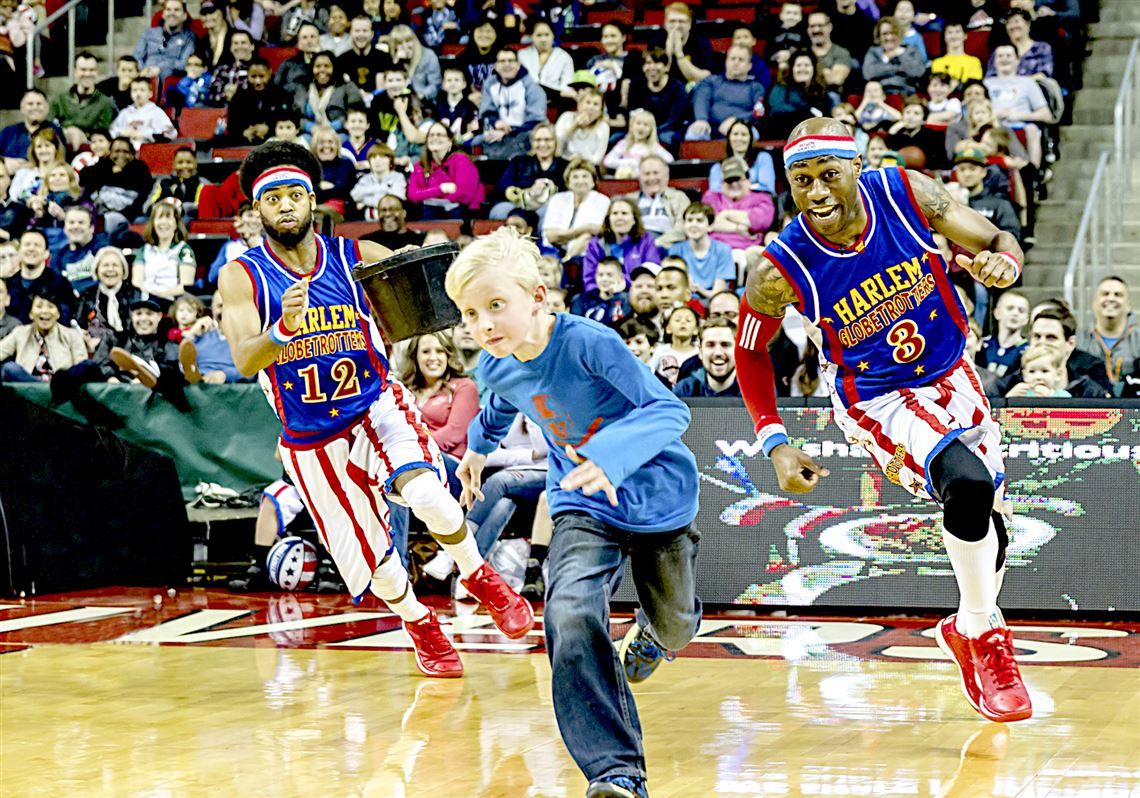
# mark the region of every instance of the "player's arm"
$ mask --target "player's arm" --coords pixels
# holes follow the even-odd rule
[[[956,261],[986,287],[1009,288],[1019,277],[1024,255],[1015,236],[998,228],[978,212],[955,201],[942,183],[919,172],[908,170],[907,175],[916,200],[934,230],[976,255],[970,258],[960,254]]]
[[[282,295],[282,316],[263,332],[250,278],[241,263],[230,261],[223,266],[219,274],[218,286],[225,309],[221,322],[221,326],[229,344],[235,367],[242,376],[251,377],[272,364],[283,345],[299,331],[307,303],[308,282],[300,279]]]
[[[362,262],[367,263],[373,263],[394,254],[391,249],[381,244],[376,242],[361,240],[357,242],[359,249]],[[400,250],[416,248],[417,247],[411,246]]]

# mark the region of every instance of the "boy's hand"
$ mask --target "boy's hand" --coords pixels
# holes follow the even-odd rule
[[[772,450],[770,458],[774,466],[781,489],[793,493],[807,493],[814,489],[821,478],[829,475],[829,470],[821,466],[801,450],[783,443]]]
[[[578,466],[574,469],[561,480],[560,487],[564,490],[571,491],[581,489],[584,495],[590,496],[600,491],[604,492],[611,506],[618,506],[618,502],[616,490],[600,466],[593,462],[583,459],[572,446],[566,444],[565,451],[570,460]]]
[[[461,506],[468,510],[472,508],[476,500],[483,500],[484,496],[481,490],[481,477],[486,461],[486,455],[479,454],[468,448],[457,466],[456,473],[461,482],[462,488],[460,499]]]

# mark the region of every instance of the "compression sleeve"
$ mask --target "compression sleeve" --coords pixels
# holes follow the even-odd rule
[[[747,408],[754,422],[757,436],[767,457],[776,446],[788,442],[786,431],[777,411],[774,372],[767,346],[780,327],[782,319],[758,313],[750,307],[745,296],[741,301],[739,326],[735,350],[736,365],[739,386]]]

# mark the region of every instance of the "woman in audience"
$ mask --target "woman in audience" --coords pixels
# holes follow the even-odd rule
[[[408,199],[414,203],[423,203],[423,219],[461,218],[478,209],[484,199],[484,191],[477,169],[467,155],[454,149],[454,144],[449,127],[436,121],[427,129],[426,144],[414,169],[408,185]]]
[[[875,170],[881,168],[882,156],[890,150],[886,143],[886,133],[879,131],[871,134],[868,141],[864,166],[864,170]]]
[[[82,293],[75,320],[87,331],[90,349],[92,339],[97,341],[109,335],[113,338],[123,333],[129,322],[131,304],[139,298],[139,289],[127,282],[128,271],[127,260],[119,247],[107,246],[96,252],[93,265],[93,273],[97,283]]]
[[[554,126],[543,120],[530,131],[531,150],[529,155],[512,158],[497,185],[496,192],[501,199],[491,208],[490,219],[505,219],[514,208],[537,211],[540,219],[544,216],[548,201],[557,193],[565,190],[564,175],[567,162],[557,154],[557,141]]]
[[[623,264],[626,284],[630,281],[630,276],[634,269],[646,263],[660,264],[661,256],[652,236],[645,233],[637,201],[623,196],[612,199],[599,234],[590,240],[583,258],[583,282],[585,291],[591,291],[597,288],[595,277],[598,262],[606,258],[614,258]]]
[[[830,112],[832,103],[815,58],[810,50],[797,50],[790,56],[787,68],[780,69],[776,84],[771,89],[766,100],[767,112],[762,121],[765,137],[771,139],[785,139],[795,125],[811,115],[827,116]]]
[[[1032,20],[1029,12],[1015,7],[1006,17],[1004,23],[1009,42],[1015,49],[1019,58],[1017,75],[1035,78],[1052,78],[1054,73],[1054,55],[1052,47],[1047,43],[1033,40],[1030,35],[1030,27]],[[998,75],[992,51],[986,69],[986,77],[992,77]]]
[[[373,20],[373,28],[376,36],[381,37],[388,36],[397,26],[411,26],[409,5],[398,0],[370,0],[366,0],[363,4],[365,15],[371,16]],[[370,7],[375,8],[374,12],[369,11]]]
[[[776,196],[776,183],[774,161],[768,152],[754,150],[755,135],[752,126],[744,121],[736,121],[729,129],[726,137],[727,157],[740,157],[749,167],[749,179],[752,191],[761,191]],[[723,186],[723,175],[721,162],[717,162],[710,167],[708,190],[720,192]]]
[[[584,88],[578,94],[577,110],[564,112],[558,119],[555,128],[561,154],[566,158],[580,156],[596,166],[600,165],[604,159],[609,142],[609,127],[604,120],[603,107],[603,95],[595,88]]]
[[[318,125],[312,128],[310,148],[320,163],[322,171],[321,179],[315,190],[318,204],[330,209],[343,216],[346,209],[346,199],[350,197],[351,191],[355,184],[357,175],[355,162],[341,153],[341,140],[332,127],[325,125]]]
[[[641,76],[641,52],[637,50],[627,53],[626,48],[627,32],[619,22],[610,22],[603,25],[600,40],[603,52],[590,58],[585,67],[595,76],[598,90],[603,93],[606,110],[605,120],[610,127],[612,140],[628,127],[628,119],[625,110],[628,104],[630,76]]]
[[[363,102],[355,83],[346,82],[335,66],[335,58],[332,53],[325,51],[314,56],[310,66],[310,80],[308,84],[296,87],[293,99],[294,109],[301,118],[302,130],[310,135],[315,127],[325,125],[338,132],[343,129],[348,109]]]
[[[194,282],[196,270],[195,256],[187,241],[187,231],[177,200],[160,200],[153,206],[143,234],[144,246],[140,249],[133,265],[132,282],[135,287],[157,299],[164,308],[169,306],[170,302],[184,293]]]
[[[266,13],[262,3],[257,0],[230,0],[227,11],[229,23],[234,30],[244,30],[249,34],[255,43],[263,41],[264,34]]]
[[[154,181],[145,163],[137,159],[133,145],[127,137],[115,137],[111,142],[108,156],[85,168],[80,175],[80,181],[104,221],[104,229],[112,235],[129,224],[141,215],[145,200],[150,194]]]
[[[648,155],[655,155],[669,163],[673,162],[673,156],[658,142],[655,118],[651,112],[644,110],[636,110],[631,114],[628,134],[617,143],[605,157],[604,164],[616,179],[626,179],[635,178],[642,158]]]
[[[38,194],[40,187],[46,183],[50,169],[57,164],[66,164],[66,149],[62,140],[52,127],[43,127],[32,134],[27,152],[28,165],[15,171],[11,176],[11,182],[9,188],[9,198],[13,201],[27,204],[32,197]]]
[[[407,364],[400,380],[414,393],[420,411],[432,437],[443,453],[459,460],[467,450],[467,427],[479,411],[478,392],[475,382],[467,377],[448,333],[432,333],[412,338],[407,353]]]
[[[863,62],[863,76],[865,81],[878,81],[887,93],[908,95],[916,92],[920,81],[925,72],[925,63],[918,51],[902,43],[902,34],[898,22],[892,17],[883,17],[875,24],[874,35],[875,45],[868,49]]]
[[[469,89],[469,99],[478,107],[481,103],[483,84],[493,70],[500,40],[499,31],[494,21],[488,17],[481,17],[472,28],[469,41],[463,53],[459,56],[458,63],[466,72]]]
[[[560,97],[571,98],[575,97],[575,92],[569,85],[574,69],[574,63],[569,53],[561,47],[554,46],[555,34],[552,25],[545,19],[538,19],[533,24],[531,32],[532,45],[518,52],[519,62],[547,93],[549,100],[555,101]]]
[[[607,196],[596,191],[597,171],[594,165],[580,156],[570,160],[563,174],[568,190],[555,194],[550,200],[542,224],[543,244],[547,253],[557,253],[568,259],[578,258],[583,255],[591,239],[601,231],[610,202]]]
[[[432,50],[424,47],[412,28],[406,25],[396,25],[389,36],[389,45],[393,63],[407,74],[409,86],[416,95],[429,103],[435,100],[442,83],[442,75],[438,55]]]
[[[393,106],[397,114],[399,122],[389,141],[394,141],[395,164],[402,169],[409,169],[412,163],[421,156],[426,139],[427,130],[433,123],[432,119],[424,117],[423,104],[415,94],[408,92],[393,99]]]
[[[76,172],[67,163],[56,163],[48,169],[47,179],[40,187],[38,192],[29,198],[28,205],[33,214],[32,225],[44,231],[51,252],[65,244],[64,221],[66,209],[82,202],[82,193]]]

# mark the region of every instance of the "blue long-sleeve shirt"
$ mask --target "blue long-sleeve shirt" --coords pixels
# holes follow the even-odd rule
[[[715,132],[723,121],[730,117],[752,124],[754,111],[757,102],[764,99],[765,93],[763,86],[759,83],[751,80],[729,80],[722,75],[711,75],[699,83],[692,93],[692,104],[695,120],[708,122]],[[719,132],[714,137],[720,138]]]
[[[468,428],[468,448],[485,455],[494,450],[519,411],[541,428],[549,446],[547,488],[550,513],[580,511],[623,530],[639,532],[673,531],[691,523],[697,513],[698,479],[695,457],[680,440],[690,421],[690,411],[630,352],[616,332],[585,318],[558,313],[549,344],[537,358],[523,363],[513,356],[497,359],[483,352],[477,367],[490,391],[483,409]],[[613,507],[601,492],[588,497],[580,491],[563,491],[558,484],[575,466],[564,451],[569,443],[580,455],[600,466],[617,490],[619,506]]]
[[[225,375],[225,379],[227,383],[244,381],[234,364],[228,343],[217,330],[209,330],[197,338],[195,342],[199,369],[204,374],[214,371],[222,371]]]

